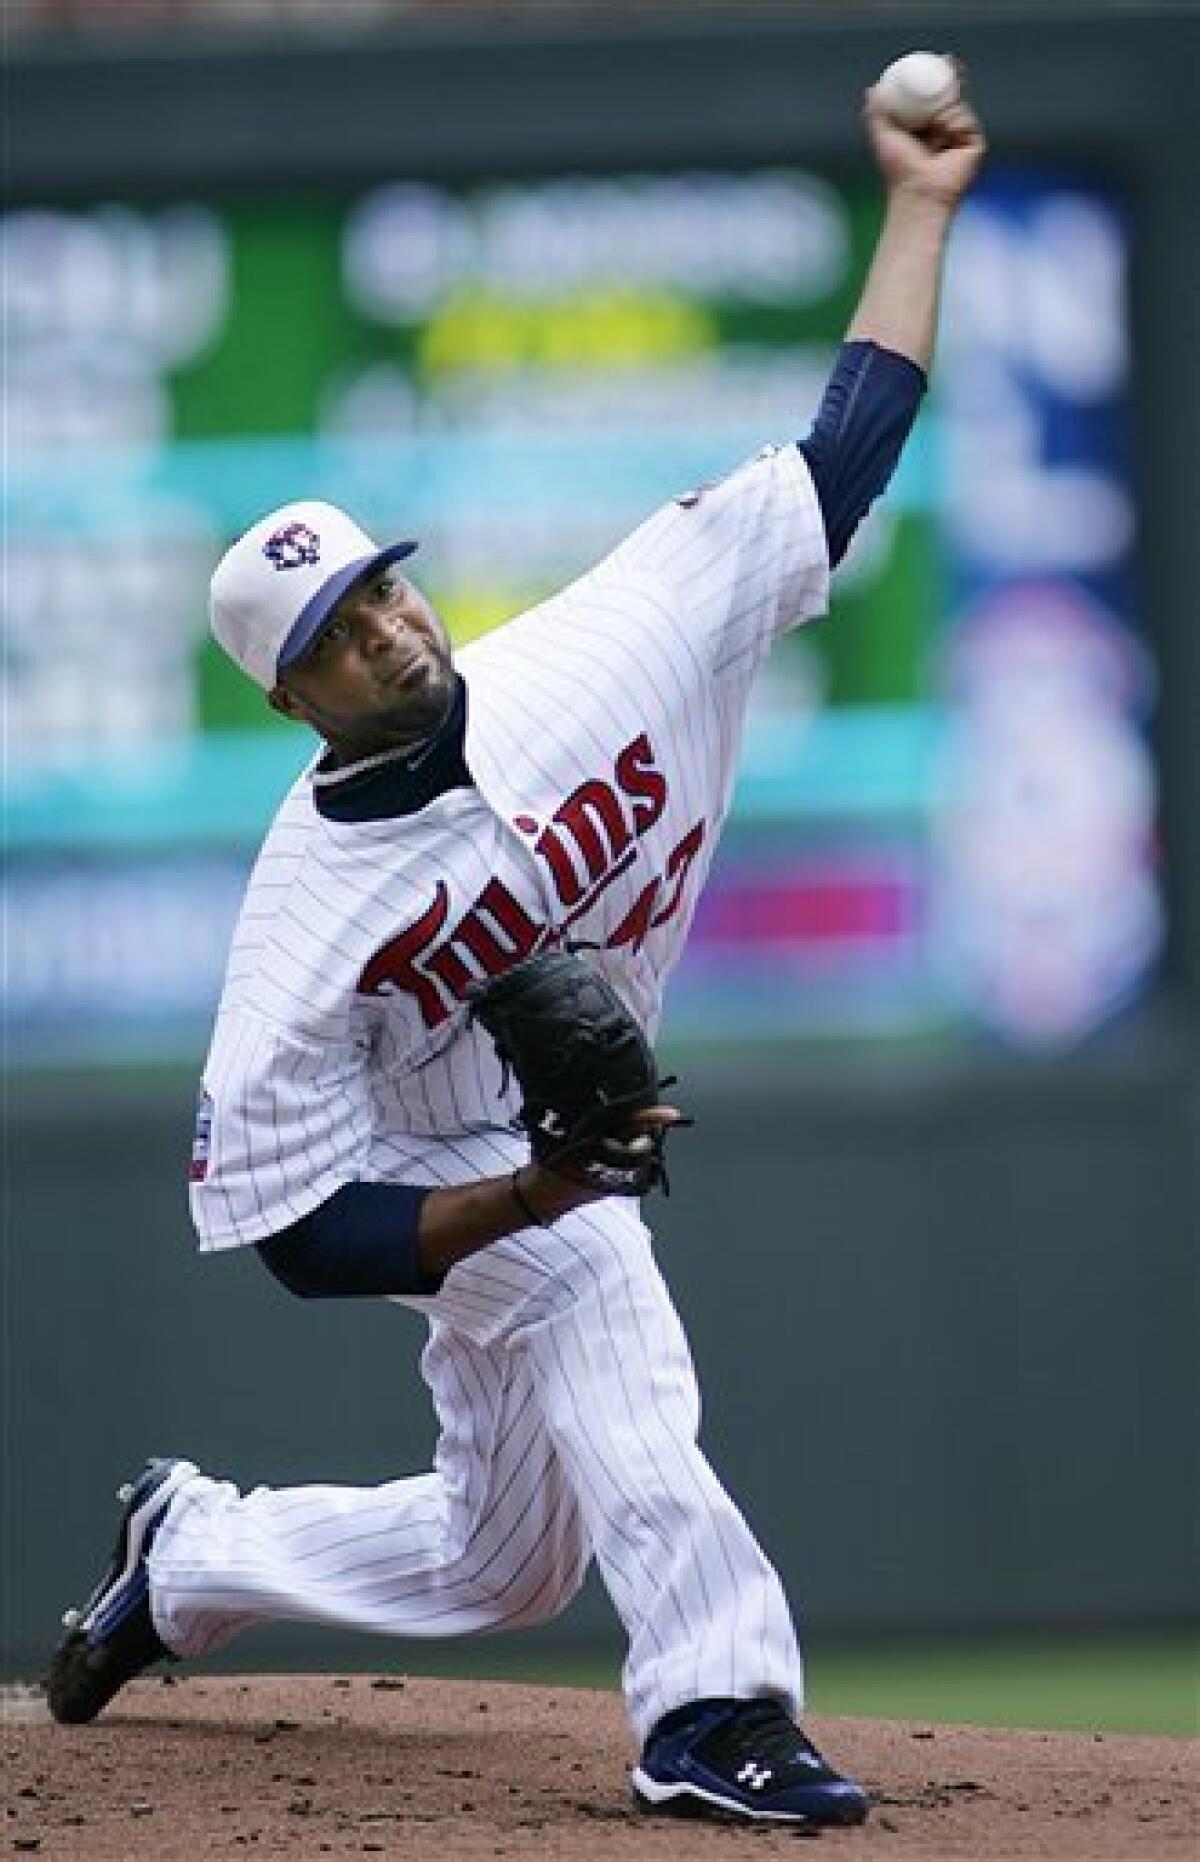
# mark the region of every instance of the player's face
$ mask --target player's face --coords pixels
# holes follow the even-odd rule
[[[339,601],[327,626],[304,657],[282,675],[270,701],[275,708],[313,725],[337,751],[357,755],[418,742],[434,731],[447,715],[453,696],[454,683],[449,639],[439,616],[415,586],[392,565],[354,587]]]

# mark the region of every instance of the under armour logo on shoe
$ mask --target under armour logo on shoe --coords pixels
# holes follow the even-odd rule
[[[774,1775],[772,1770],[753,1761],[748,1761],[736,1775],[736,1781],[753,1791],[761,1791]]]

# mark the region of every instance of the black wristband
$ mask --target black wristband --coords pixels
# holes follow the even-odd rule
[[[510,1181],[510,1190],[514,1202],[529,1226],[542,1227],[546,1225],[533,1209],[519,1185],[519,1168],[513,1171]]]

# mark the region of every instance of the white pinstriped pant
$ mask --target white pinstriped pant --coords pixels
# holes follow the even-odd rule
[[[251,1623],[289,1617],[418,1638],[531,1625],[557,1614],[577,1592],[592,1554],[630,1639],[624,1679],[630,1717],[639,1739],[669,1709],[699,1697],[773,1695],[798,1714],[802,1695],[801,1661],[781,1583],[696,1444],[700,1402],[686,1339],[635,1211],[612,1201],[487,1249],[457,1267],[429,1308],[432,1332],[421,1363],[442,1424],[433,1472],[366,1488],[320,1485],[239,1493],[231,1484],[199,1476],[179,1491],[150,1553],[151,1605],[162,1640],[181,1657],[203,1655]]]

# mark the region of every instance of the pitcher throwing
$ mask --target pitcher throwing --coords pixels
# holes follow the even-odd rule
[[[566,1607],[593,1558],[629,1637],[623,1687],[640,1750],[633,1790],[646,1810],[817,1826],[861,1822],[869,1797],[825,1762],[802,1732],[802,1662],[780,1579],[697,1445],[698,1393],[688,1347],[638,1210],[680,1114],[663,1100],[649,1046],[725,818],[751,681],[777,634],[825,611],[831,569],[892,472],[926,386],[946,233],[984,150],[978,119],[959,99],[917,133],[895,125],[869,93],[866,127],[887,190],[886,218],[855,315],[808,437],[770,447],[720,482],[665,505],[573,586],[458,653],[407,568],[414,541],[379,546],[338,508],[304,501],[266,515],[231,547],[212,579],[215,636],[276,710],[317,730],[323,748],[284,801],[254,868],[235,935],[200,1098],[191,1171],[192,1207],[202,1250],[252,1246],[282,1284],[301,1297],[388,1296],[417,1307],[429,1321],[422,1367],[442,1427],[433,1471],[366,1489],[325,1484],[243,1492],[181,1460],[152,1461],[128,1489],[115,1556],[55,1654],[47,1692],[59,1721],[90,1721],[127,1680],[161,1657],[198,1658],[256,1623],[288,1617],[412,1638],[537,1624]]]

